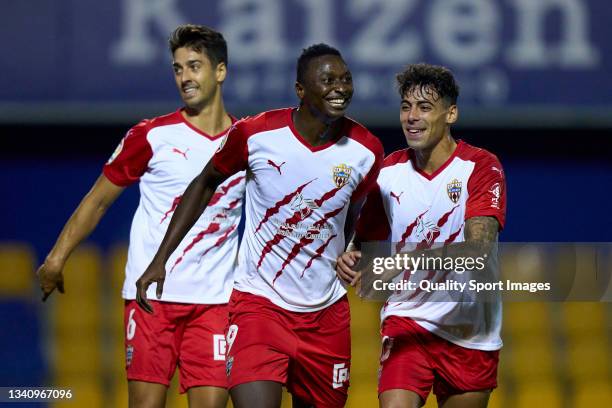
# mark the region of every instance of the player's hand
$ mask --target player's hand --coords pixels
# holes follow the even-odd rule
[[[361,272],[354,270],[361,258],[361,251],[349,251],[344,253],[338,257],[336,267],[336,273],[338,277],[351,286],[356,286],[359,281],[361,277]]]
[[[47,260],[37,269],[37,274],[42,292],[42,302],[46,301],[50,294],[57,288],[60,293],[65,293],[64,286],[64,280],[62,270],[63,266]]]
[[[153,313],[153,309],[147,298],[147,289],[153,282],[157,283],[156,290],[156,295],[157,299],[161,299],[166,273],[165,266],[152,262],[141,276],[136,282],[137,293],[136,294],[136,302],[144,311],[151,314]]]

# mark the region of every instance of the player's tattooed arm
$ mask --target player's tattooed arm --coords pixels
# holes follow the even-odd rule
[[[477,216],[468,219],[465,223],[464,233],[465,241],[471,243],[484,246],[482,248],[489,248],[497,240],[499,228],[499,222],[495,217],[485,216]]]
[[[479,257],[490,252],[497,241],[499,228],[499,222],[495,217],[487,216],[476,216],[466,220],[464,228],[464,242],[447,245],[434,249],[425,252],[427,256],[448,258],[467,257]]]

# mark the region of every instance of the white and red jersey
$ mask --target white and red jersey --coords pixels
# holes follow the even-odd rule
[[[350,202],[363,198],[375,182],[383,157],[383,149],[380,141],[361,125],[347,118],[342,119],[344,126],[338,138],[318,147],[313,147],[302,138],[294,127],[291,108],[266,112],[237,122],[229,132],[225,144],[213,158],[214,167],[223,174],[230,175],[246,169],[248,174],[245,203],[246,225],[239,256],[239,263],[235,285],[236,289],[265,297],[286,310],[304,312],[320,310],[332,304],[347,292],[335,275],[335,261],[345,248],[344,226]]]
[[[464,226],[467,219],[478,216],[489,216],[497,218],[501,230],[505,222],[506,192],[503,170],[498,159],[489,152],[460,141],[451,156],[434,174],[428,175],[415,166],[413,149],[406,149],[394,152],[385,159],[376,184],[369,195],[360,216],[357,227],[357,236],[360,241],[390,240],[396,253],[429,248],[435,244],[450,244],[464,241]],[[390,297],[381,314],[382,320],[391,315],[409,317],[426,329],[449,341],[464,347],[486,350],[495,350],[501,348],[501,302],[498,296],[495,301],[452,302],[428,301],[428,294],[421,292],[418,301],[405,293],[399,292]],[[438,279],[426,271],[417,271],[417,277],[433,280]]]
[[[110,181],[119,186],[127,186],[139,180],[140,201],[132,222],[125,281],[122,293],[125,299],[135,299],[136,293],[135,283],[149,265],[165,234],[173,213],[189,183],[199,174],[218,148],[227,131],[212,137],[194,127],[185,119],[180,110],[170,114],[141,122],[129,130],[103,169],[103,173]],[[240,221],[245,182],[245,173],[238,173],[219,186],[205,211],[168,260],[162,301],[207,304],[228,303],[231,292],[238,247],[238,225]],[[155,285],[151,285],[147,293],[148,298],[155,299]]]

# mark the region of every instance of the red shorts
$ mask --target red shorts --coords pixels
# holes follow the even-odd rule
[[[350,314],[347,296],[321,311],[301,313],[288,311],[274,304],[264,297],[234,290],[230,300],[229,326],[227,334],[227,370],[229,389],[246,382],[261,381],[274,381],[284,384],[293,395],[316,407],[343,407],[346,401],[349,382],[350,358]]]
[[[485,351],[465,348],[452,343],[428,331],[409,318],[391,316],[384,320],[382,331],[383,341],[378,393],[393,389],[403,389],[415,392],[425,401],[432,387],[438,401],[443,401],[451,395],[472,391],[491,390],[497,386],[497,371],[499,351]]]
[[[168,302],[150,301],[154,309],[154,314],[150,315],[139,308],[134,300],[126,300],[124,316],[127,378],[130,380],[143,381],[169,385],[178,364],[181,393],[194,386],[214,386],[227,388],[227,381],[225,373],[225,340],[224,331],[227,326],[228,309],[227,305],[189,304]]]

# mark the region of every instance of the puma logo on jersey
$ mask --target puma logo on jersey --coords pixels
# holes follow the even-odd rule
[[[184,157],[185,160],[187,160],[187,153],[189,150],[189,148],[187,148],[184,152],[175,147],[172,150],[173,153],[176,153]]]
[[[273,160],[268,159],[267,164],[268,164],[273,167],[278,171],[281,176],[282,174],[281,167],[287,162],[283,162],[279,165],[278,165],[272,161]]]
[[[400,205],[400,198],[403,193],[403,191],[398,195],[397,195],[392,191],[391,190],[390,195],[391,197],[395,198],[396,202],[397,200],[398,205]]]

